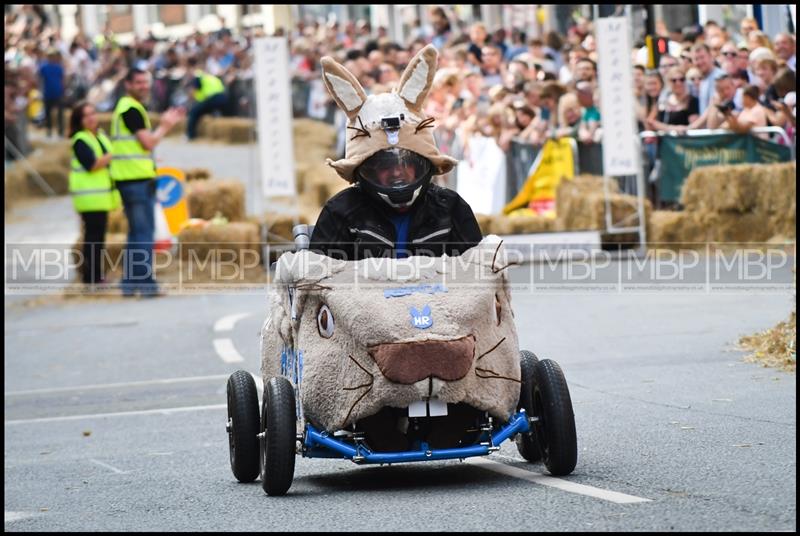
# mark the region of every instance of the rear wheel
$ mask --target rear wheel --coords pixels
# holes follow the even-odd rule
[[[283,377],[273,377],[266,383],[263,398],[263,407],[261,423],[261,429],[263,433],[260,439],[262,487],[267,494],[271,496],[285,495],[292,483],[295,463],[296,445],[296,420],[295,397],[294,389],[289,380]]]
[[[577,445],[574,415],[566,380],[558,364],[552,360],[546,359],[539,362],[534,369],[533,413],[538,419],[534,426],[543,461],[549,472],[554,475],[566,475],[572,472],[577,463]]]
[[[238,370],[229,377],[227,384],[227,408],[228,416],[227,429],[229,441],[229,448],[230,462],[233,474],[241,482],[252,482],[259,476],[259,449],[257,436],[259,425],[258,395],[253,377],[245,371]]]
[[[534,393],[533,384],[534,370],[540,360],[532,352],[525,350],[520,350],[521,380],[520,396],[518,405],[518,409],[524,409],[528,417],[534,416],[533,399]],[[531,423],[530,432],[517,434],[515,441],[520,455],[526,460],[530,462],[536,462],[541,460],[541,454],[535,434],[534,426]]]

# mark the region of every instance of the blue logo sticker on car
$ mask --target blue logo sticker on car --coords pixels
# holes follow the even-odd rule
[[[413,307],[410,309],[412,326],[419,329],[425,329],[431,327],[433,323],[430,306],[427,305],[420,311]]]

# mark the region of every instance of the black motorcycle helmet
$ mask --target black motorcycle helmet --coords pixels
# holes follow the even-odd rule
[[[367,159],[355,170],[355,174],[363,189],[370,195],[397,210],[408,209],[424,193],[431,181],[433,173],[433,166],[430,160],[412,151],[397,147],[377,151]]]

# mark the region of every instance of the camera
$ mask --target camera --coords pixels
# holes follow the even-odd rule
[[[725,113],[733,111],[735,107],[734,103],[731,101],[727,101],[725,102],[720,104],[716,104],[716,106],[719,110],[720,112]]]
[[[399,116],[395,116],[385,117],[381,118],[381,129],[386,130],[396,130],[400,129],[401,125],[401,120],[404,119],[404,114],[400,114]]]

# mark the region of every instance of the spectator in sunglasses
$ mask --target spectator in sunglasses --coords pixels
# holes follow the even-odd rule
[[[687,86],[685,73],[680,67],[673,67],[668,73],[667,79],[670,90],[670,94],[665,104],[659,108],[656,120],[648,120],[649,128],[662,131],[676,131],[683,134],[687,129],[688,125],[696,120],[699,116],[698,99],[690,94]]]
[[[722,46],[720,53],[718,57],[718,62],[722,70],[731,77],[732,76],[739,71],[739,67],[738,57],[739,53],[734,43],[729,41]]]

